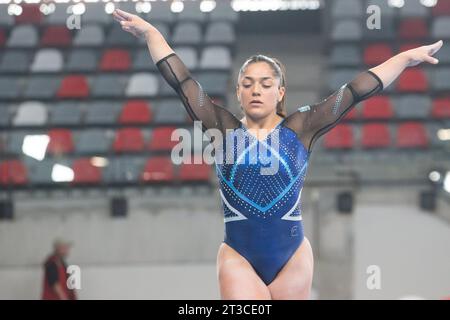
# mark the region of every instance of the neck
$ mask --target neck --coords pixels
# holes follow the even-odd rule
[[[271,115],[264,118],[254,119],[250,117],[246,116],[242,119],[242,123],[249,129],[260,129],[271,130],[278,125],[278,124],[283,118],[277,114],[273,115]]]

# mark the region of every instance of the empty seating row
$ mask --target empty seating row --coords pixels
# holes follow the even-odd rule
[[[423,123],[411,121],[400,124],[396,126],[383,123],[372,123],[359,126],[344,124],[339,124],[324,136],[323,141],[323,146],[327,149],[355,149],[359,148],[366,149],[388,148],[401,149],[419,149],[434,146],[450,145],[450,140],[447,135],[443,134],[438,130],[450,130],[450,123],[444,124],[436,123],[424,125]]]
[[[329,64],[333,66],[359,66],[363,65],[368,66],[374,66],[384,62],[396,54],[422,45],[422,43],[407,43],[399,46],[398,49],[394,49],[393,45],[385,42],[379,42],[375,43],[369,44],[362,48],[360,44],[338,44],[331,49]],[[450,45],[444,45],[441,50],[434,56],[439,59],[441,65],[450,64]]]
[[[175,96],[177,94],[158,73],[139,72],[130,76],[123,74],[101,74],[89,76],[81,75],[36,75],[28,77],[12,76],[0,75],[0,99],[48,99],[59,98],[63,99],[70,98],[76,99],[89,98],[106,98],[110,97],[119,98],[124,96],[131,97]],[[228,72],[218,71],[194,72],[197,81],[203,85],[205,92],[211,95],[225,96],[227,88],[229,75]]]
[[[85,10],[82,16],[82,22],[91,22],[103,24],[113,23],[113,20],[107,12],[111,13],[115,7],[154,21],[160,21],[170,23],[177,21],[193,21],[201,23],[207,21],[225,21],[236,22],[238,18],[238,13],[233,10],[229,1],[225,0],[216,1],[216,5],[211,12],[201,12],[200,1],[184,1],[182,12],[174,12],[171,8],[171,3],[167,1],[150,2],[144,5],[132,1],[117,3],[84,3]],[[0,24],[9,25],[17,23],[50,24],[65,24],[68,16],[74,13],[74,9],[73,4],[55,3],[54,11],[43,15],[38,4],[21,4],[22,12],[19,16],[12,16],[8,15],[8,5],[4,4],[0,4]],[[137,11],[149,11],[148,13]],[[140,10],[135,10],[138,8],[143,8]],[[80,12],[75,9],[75,13]]]
[[[26,24],[27,25],[16,25],[10,31],[8,36],[3,29],[4,46],[13,48],[31,48],[39,46],[50,47],[67,47],[90,46],[131,46],[140,44],[144,46],[145,42],[143,38],[137,39],[132,35],[122,30],[119,24],[115,24],[106,30],[100,25],[84,25],[78,31],[69,30],[65,24],[45,27],[41,32],[35,26]],[[235,34],[233,25],[226,22],[213,22],[208,25],[204,31],[200,24],[192,22],[181,22],[174,26],[172,33],[166,24],[155,24],[155,26],[163,35],[168,42],[174,45],[198,45],[225,44],[229,45],[235,43]]]
[[[385,89],[388,92],[396,91],[400,93],[425,93],[431,91],[446,91],[450,90],[450,67],[443,67],[426,70],[420,66],[413,68],[409,68],[404,71],[394,83]],[[328,78],[328,90],[331,91],[335,90],[344,84],[352,80],[361,70],[349,68],[343,69],[334,69],[330,71],[330,75]]]
[[[189,133],[192,141],[183,141],[183,145],[187,151],[201,151],[206,143],[193,141],[194,137],[194,128],[178,128],[165,126],[147,130],[143,130],[138,128],[124,128],[113,130],[94,129],[74,131],[67,129],[51,129],[47,131],[32,132],[28,131],[12,131],[2,137],[2,153],[6,155],[17,155],[26,154],[36,158],[42,158],[45,154],[57,156],[63,154],[106,154],[112,151],[116,153],[157,152],[163,152],[170,151],[181,142],[185,134]],[[201,138],[203,136],[196,134]]]
[[[5,50],[0,54],[0,73],[6,73],[45,72],[49,73],[58,72],[89,72],[100,71],[107,72],[137,70],[157,70],[155,64],[151,59],[148,49],[140,49],[133,52],[129,50],[116,48],[112,49],[105,49],[100,55],[98,50],[92,49],[74,49],[69,52],[66,57],[60,49],[39,49],[32,57],[32,51],[27,51],[15,49]],[[231,69],[232,61],[231,51],[227,47],[219,46],[212,46],[206,47],[198,53],[196,49],[192,47],[182,46],[184,47],[174,47],[175,52],[181,57],[188,68],[192,71],[196,69],[201,69],[205,70],[212,69]]]
[[[450,6],[447,0],[438,0],[433,7],[429,7],[425,6],[423,1],[417,0],[410,0],[402,2],[403,6],[399,7],[393,7],[394,2],[389,3],[389,0],[368,0],[364,1],[358,0],[338,0],[332,2],[331,14],[333,19],[360,17],[366,14],[366,9],[370,6],[377,6],[380,10],[382,15],[388,17],[397,15],[400,17],[412,17],[445,16],[450,16]]]
[[[0,184],[3,188],[7,186],[46,185],[58,185],[58,183],[67,183],[75,185],[100,185],[122,183],[174,183],[178,181],[187,182],[199,182],[206,183],[210,182],[211,169],[209,165],[204,162],[197,163],[190,159],[191,163],[183,163],[179,165],[174,165],[169,157],[163,156],[156,156],[149,158],[125,156],[108,158],[100,164],[95,158],[84,158],[52,160],[48,159],[41,161],[11,159],[0,162]]]
[[[339,42],[370,40],[391,40],[399,38],[405,40],[417,39],[421,40],[430,37],[436,39],[450,39],[450,16],[441,17],[437,17],[431,21],[431,25],[429,28],[426,22],[419,18],[412,18],[401,21],[399,26],[397,26],[394,19],[383,16],[378,27],[368,28],[366,24],[366,20],[361,18],[357,19],[352,18],[343,20],[338,20],[333,23],[330,36],[332,41]]]

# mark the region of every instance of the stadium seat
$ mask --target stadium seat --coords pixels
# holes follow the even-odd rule
[[[86,25],[77,32],[73,41],[74,47],[87,46],[101,46],[105,42],[103,29],[98,25]]]
[[[423,124],[418,122],[407,122],[399,125],[397,129],[397,133],[396,146],[400,148],[425,148],[429,146],[429,142],[428,135],[425,128]]]
[[[429,33],[426,20],[419,18],[411,18],[400,21],[399,31],[398,34],[400,38],[405,40],[420,39],[424,39],[428,37]]]
[[[198,45],[203,41],[201,28],[199,24],[194,22],[179,22],[174,28],[172,39],[172,43],[176,45]]]
[[[129,80],[128,85],[125,91],[125,95],[128,97],[145,96],[151,97],[157,95],[159,87],[159,81],[160,81],[156,75],[151,73],[138,73],[131,75]]]
[[[362,62],[360,50],[358,46],[352,45],[337,45],[333,47],[330,56],[330,64],[333,66],[359,66]]]
[[[86,112],[84,122],[91,125],[106,124],[113,125],[117,123],[118,115],[120,111],[120,102],[116,101],[95,101],[89,103],[86,107]]]
[[[432,103],[432,110],[431,114],[433,118],[440,119],[450,119],[450,98],[446,97],[442,98],[439,98],[435,99]]]
[[[205,182],[209,182],[211,177],[211,169],[210,165],[206,164],[207,163],[202,162],[202,157],[197,155],[199,161],[195,161],[194,159],[190,159],[192,163],[181,163],[179,170],[179,176],[180,180],[184,182],[188,181]],[[197,165],[196,162],[201,162]]]
[[[119,119],[119,123],[124,124],[146,124],[152,121],[153,116],[151,107],[147,101],[141,100],[130,100],[125,103],[121,112]]]
[[[394,115],[392,104],[390,98],[387,96],[375,96],[363,102],[362,111],[362,119],[392,119]]]
[[[71,130],[65,129],[52,129],[47,133],[50,139],[49,143],[47,147],[47,151],[49,154],[58,155],[62,154],[71,153],[74,151],[74,146],[72,134]]]
[[[30,52],[25,51],[7,50],[2,52],[3,53],[0,59],[0,73],[25,73],[29,70],[30,60]]]
[[[73,184],[99,184],[101,181],[101,168],[93,165],[90,158],[83,158],[74,160],[72,168],[74,172],[74,177]]]
[[[39,5],[33,4],[23,4],[21,5],[22,9],[22,13],[18,16],[15,17],[15,20],[16,24],[39,24],[42,22],[43,18],[42,14],[39,8]]]
[[[38,45],[38,33],[36,29],[33,25],[16,25],[12,30],[8,39],[7,44],[8,47],[13,47],[30,48],[34,47]]]
[[[40,42],[42,46],[67,47],[71,45],[71,36],[69,30],[66,26],[48,26],[44,31]]]
[[[231,54],[228,48],[219,46],[215,46],[211,47],[206,47],[202,52],[200,64],[201,69],[220,69],[229,70],[232,65],[232,59]]]
[[[362,128],[361,146],[366,149],[371,148],[388,148],[391,144],[391,140],[390,133],[388,125],[381,123],[372,123],[368,124],[364,124]]]
[[[205,40],[204,38],[206,44],[229,44],[227,45],[233,44],[236,40],[233,24],[226,22],[211,22],[207,27],[205,33]]]
[[[44,126],[47,122],[48,115],[47,110],[44,104],[40,102],[36,101],[25,101],[20,104],[14,117],[12,121],[13,126]]]
[[[63,68],[63,59],[62,55],[60,51],[55,49],[42,49],[37,52],[31,65],[31,72],[60,72]]]
[[[15,160],[7,160],[0,162],[0,185],[6,186],[9,185],[24,185],[28,183],[28,179],[27,170],[26,166],[19,160],[13,159]]]
[[[152,136],[150,140],[149,146],[149,150],[152,151],[168,151],[173,150],[171,149],[180,142],[177,141],[173,141],[171,140],[171,136],[174,130],[176,130],[176,127],[170,127],[158,127],[153,130]]]
[[[364,51],[364,63],[369,66],[374,66],[384,62],[390,58],[394,55],[393,51],[391,47],[388,43],[375,43],[367,46]]]
[[[123,152],[138,152],[143,151],[145,144],[143,134],[139,128],[125,128],[119,129],[116,133],[116,135],[113,146],[113,150],[118,153]]]
[[[353,148],[354,144],[352,126],[347,124],[339,124],[327,133],[325,134],[324,139],[324,144],[325,148],[330,149],[344,149]]]
[[[85,76],[81,75],[67,75],[62,81],[57,94],[58,98],[85,98],[89,96],[89,90],[90,90],[88,82]]]
[[[160,182],[173,182],[175,178],[174,168],[170,157],[155,156],[149,159],[146,163],[143,171],[141,176],[141,180],[145,182],[151,183]]]
[[[130,67],[131,63],[129,53],[127,50],[121,49],[109,49],[105,51],[101,59],[99,69],[106,72],[109,71],[127,71]]]
[[[54,125],[60,126],[71,125],[77,125],[81,124],[82,112],[81,108],[80,103],[73,101],[61,101],[49,106],[49,124]]]
[[[101,129],[88,129],[80,131],[77,135],[76,143],[75,147],[77,154],[104,154],[108,152],[110,148],[111,142],[107,135],[106,131]]]
[[[418,68],[411,68],[407,69],[401,74],[397,83],[396,89],[400,92],[426,92],[428,89],[428,82],[427,77],[425,73],[422,69]]]
[[[89,49],[75,49],[69,52],[66,68],[67,71],[72,72],[85,72],[96,71],[97,67],[98,56],[95,50]]]

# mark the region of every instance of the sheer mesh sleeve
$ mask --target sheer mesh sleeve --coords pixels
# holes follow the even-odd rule
[[[226,129],[233,129],[238,127],[240,122],[233,114],[226,109],[218,105],[214,104],[208,96],[203,90],[201,84],[196,81],[180,58],[174,52],[158,61],[156,65],[161,74],[167,82],[177,93],[190,116],[195,121],[202,121],[203,131],[213,128],[218,129],[225,135]]]
[[[285,125],[297,133],[298,137],[307,148],[310,153],[313,143],[321,136],[330,130],[358,103],[370,97],[383,90],[383,84],[379,77],[371,71],[366,71],[359,74],[349,83],[344,84],[341,88],[322,101],[315,104],[301,107],[295,112],[287,117],[285,121]]]

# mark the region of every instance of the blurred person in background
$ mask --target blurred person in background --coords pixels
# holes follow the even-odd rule
[[[77,300],[76,294],[74,289],[69,289],[67,282],[69,277],[67,270],[66,260],[69,255],[72,244],[70,241],[62,238],[56,238],[53,243],[53,251],[49,257],[45,261],[43,265],[44,269],[44,273],[42,297],[43,300]]]

